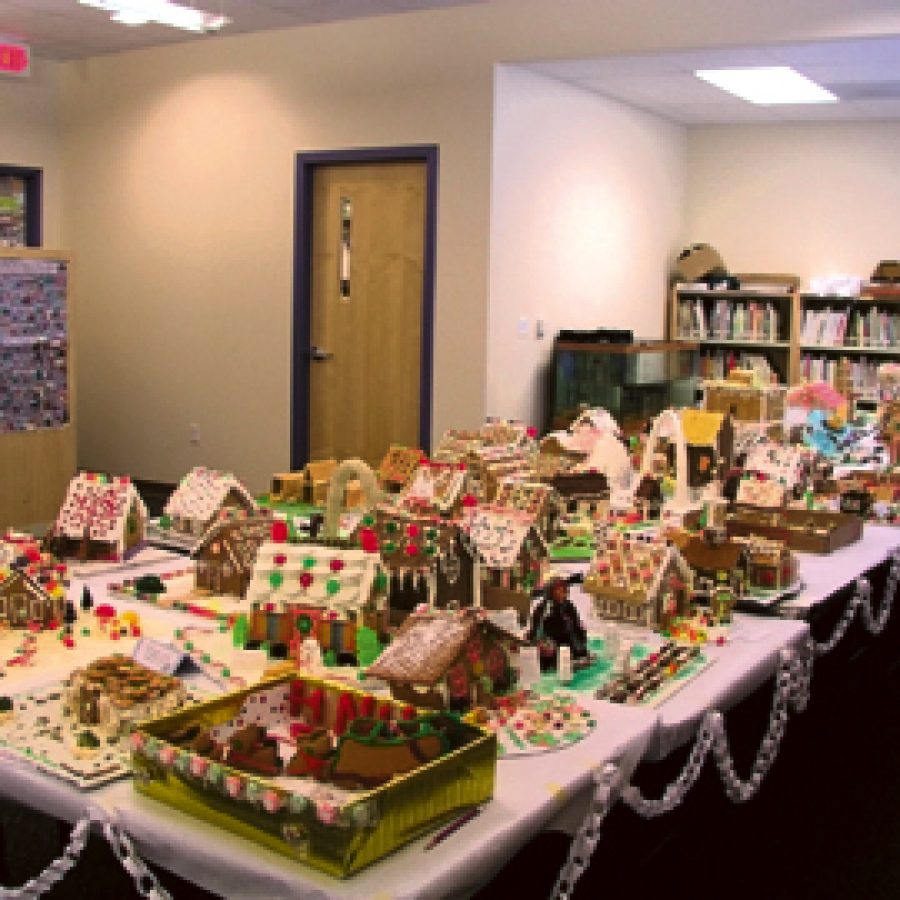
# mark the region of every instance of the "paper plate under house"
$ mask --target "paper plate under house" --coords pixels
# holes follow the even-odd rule
[[[496,736],[448,714],[430,713],[341,684],[294,673],[264,680],[256,685],[141,725],[131,736],[135,787],[141,793],[339,878],[348,876],[493,797],[496,762]]]

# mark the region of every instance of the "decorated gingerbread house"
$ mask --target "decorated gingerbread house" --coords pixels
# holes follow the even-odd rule
[[[693,573],[676,547],[657,541],[643,541],[616,537],[608,542],[606,551],[598,554],[584,581],[584,590],[592,596],[596,614],[603,618],[632,623],[660,630],[668,630],[676,619],[689,614]]]
[[[376,580],[376,557],[360,549],[349,549],[313,544],[292,544],[269,540],[259,548],[247,594],[252,606],[247,637],[251,644],[267,643],[287,646],[295,639],[325,631],[326,626],[309,628],[320,622],[335,623],[327,627],[330,636],[333,629],[351,626],[337,638],[338,650],[353,650],[343,643],[360,623],[371,622],[379,604],[385,605],[384,575]]]
[[[61,558],[76,558],[82,560],[121,559],[138,550],[144,541],[147,513],[146,506],[128,476],[116,477],[84,472],[72,479],[59,514],[47,538],[49,549]]]
[[[711,481],[722,478],[732,466],[734,457],[734,428],[730,414],[693,409],[683,409],[679,413],[687,452],[687,482],[689,487],[694,488],[702,487]]]
[[[391,445],[381,462],[378,469],[378,479],[384,489],[390,492],[396,492],[402,490],[413,478],[423,458],[423,452],[417,448],[411,448],[399,445]]]
[[[256,503],[245,486],[232,474],[203,467],[195,467],[184,476],[164,507],[164,515],[176,531],[198,537],[202,536],[223,511],[239,510],[249,515],[257,511]]]
[[[468,543],[463,541],[459,526],[438,516],[413,515],[400,507],[383,504],[363,517],[354,538],[363,550],[374,555],[387,578],[387,594],[390,625],[399,625],[411,611],[421,604],[440,607],[468,607],[474,602],[473,559]]]
[[[22,628],[33,624],[44,628],[63,623],[67,582],[66,566],[44,554],[40,560],[30,562],[24,567],[0,568],[0,625],[15,628]]]
[[[514,608],[521,623],[526,622],[531,608],[532,591],[542,583],[544,570],[548,555],[548,547],[533,517],[526,513],[483,505],[475,510],[463,526],[476,557],[479,571],[476,575],[476,584],[479,594],[476,605],[495,610]]]
[[[474,705],[486,703],[494,694],[510,688],[513,682],[512,657],[519,643],[516,637],[497,626],[476,610],[460,611],[434,611],[410,616],[375,663],[367,669],[367,674],[388,682],[393,696],[398,700],[429,709],[465,710]]]
[[[213,524],[191,551],[191,556],[195,561],[195,584],[197,589],[219,594],[243,597],[248,589],[258,549],[264,543],[269,540],[272,522],[268,517],[258,517],[226,519]]]

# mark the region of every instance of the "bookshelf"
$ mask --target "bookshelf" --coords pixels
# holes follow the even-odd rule
[[[859,296],[800,294],[801,315],[798,339],[800,355],[799,376],[802,380],[819,380],[834,381],[840,359],[848,358],[853,386],[861,390],[875,389],[877,366],[888,359],[900,359],[900,286],[872,285],[863,289]]]
[[[782,383],[791,384],[815,380],[835,381],[838,363],[843,357],[849,359],[854,386],[863,391],[875,387],[877,366],[888,359],[900,360],[900,285],[869,285],[858,296],[824,295],[800,292],[793,286],[759,285],[739,290],[709,290],[702,286],[678,284],[670,292],[667,325],[670,339],[695,341],[700,351],[700,374],[709,377],[724,377],[730,361],[743,366],[762,356]]]
[[[789,384],[798,379],[799,355],[796,334],[799,317],[798,294],[794,288],[770,285],[746,287],[740,290],[711,290],[702,286],[679,284],[671,289],[668,319],[668,333],[672,339],[694,341],[699,345],[701,373],[706,377],[724,377],[731,365],[768,368],[777,375],[779,382]]]

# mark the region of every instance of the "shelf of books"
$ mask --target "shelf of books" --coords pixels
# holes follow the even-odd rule
[[[735,366],[754,369],[767,379],[789,384],[796,380],[798,359],[794,330],[797,313],[797,296],[794,290],[771,285],[733,290],[710,289],[704,285],[680,284],[672,291],[669,318],[670,334],[676,339],[696,341],[700,346],[700,375],[709,378],[722,378]]]
[[[857,389],[864,390],[876,387],[877,367],[888,358],[900,358],[900,288],[888,285],[873,285],[864,288],[860,296],[801,294],[800,358],[799,373],[801,379],[834,382],[840,358],[849,359],[852,382]]]

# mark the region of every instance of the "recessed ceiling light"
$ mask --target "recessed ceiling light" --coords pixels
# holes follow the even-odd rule
[[[802,104],[833,103],[839,101],[835,95],[790,67],[774,66],[696,70],[695,75],[721,89],[757,105]]]
[[[83,5],[109,12],[113,21],[123,24],[133,26],[155,23],[196,32],[206,32],[218,30],[231,22],[230,18],[168,0],[77,0]]]

